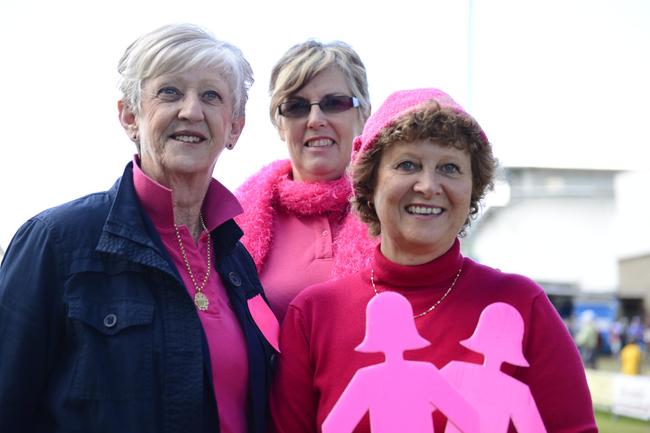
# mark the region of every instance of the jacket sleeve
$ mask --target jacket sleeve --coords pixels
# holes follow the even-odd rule
[[[545,294],[542,293],[535,298],[531,308],[529,324],[530,330],[525,345],[526,357],[530,364],[529,368],[520,369],[521,373],[520,380],[528,384],[548,433],[594,433],[598,431],[595,423],[593,409],[584,369],[575,345],[566,327]]]
[[[316,432],[316,409],[318,402],[313,383],[314,372],[309,353],[309,338],[303,318],[302,311],[293,305],[290,305],[282,325],[280,340],[281,351],[278,363],[278,368],[272,388],[270,403],[272,422],[272,432],[283,433],[303,433]]]
[[[52,248],[55,243],[50,230],[40,220],[32,219],[22,226],[12,240],[0,267],[0,431],[4,433],[30,432],[34,430],[49,374],[51,368],[56,339],[55,335],[60,326],[55,323],[61,306],[61,296],[58,296],[60,279],[57,257]]]

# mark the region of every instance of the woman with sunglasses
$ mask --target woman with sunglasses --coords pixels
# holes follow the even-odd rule
[[[310,285],[355,272],[365,264],[375,244],[368,237],[366,227],[350,212],[351,182],[346,172],[351,156],[352,141],[360,132],[371,111],[365,67],[356,52],[343,42],[322,43],[310,40],[290,48],[272,70],[270,86],[270,117],[282,140],[287,143],[290,159],[277,161],[264,168],[244,183],[236,193],[246,213],[236,219],[246,234],[242,240],[253,257],[272,308],[279,319],[283,318],[288,305],[298,292]]]

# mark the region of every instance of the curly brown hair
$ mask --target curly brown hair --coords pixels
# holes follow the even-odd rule
[[[492,148],[477,121],[465,113],[461,113],[449,108],[443,108],[434,100],[421,107],[403,115],[381,132],[365,152],[358,156],[352,168],[354,196],[352,200],[352,205],[362,221],[367,224],[371,235],[376,236],[381,233],[380,221],[371,203],[376,185],[380,160],[384,150],[397,143],[407,143],[419,140],[429,140],[433,143],[445,146],[451,146],[468,152],[471,158],[472,180],[472,190],[469,215],[458,235],[463,237],[471,221],[479,211],[480,202],[488,191],[492,189],[497,162],[492,152]]]

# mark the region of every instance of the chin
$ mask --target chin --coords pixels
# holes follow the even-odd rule
[[[188,174],[199,173],[204,172],[211,169],[214,165],[206,164],[206,161],[178,161],[177,163],[172,165],[168,167],[169,170],[177,173]]]
[[[310,167],[309,173],[315,177],[320,178],[327,178],[331,180],[340,178],[345,172],[345,167],[341,168],[341,167],[337,165],[327,164],[318,164]]]

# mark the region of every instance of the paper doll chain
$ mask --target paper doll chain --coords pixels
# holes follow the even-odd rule
[[[414,319],[417,319],[426,315],[433,311],[449,294],[453,289],[461,274],[462,268],[462,264],[449,288],[445,292],[440,299],[439,299],[432,305],[429,308],[422,312],[413,316]],[[380,294],[376,287],[374,279],[374,268],[371,267],[371,272],[370,279],[372,287],[374,291],[375,295]]]

